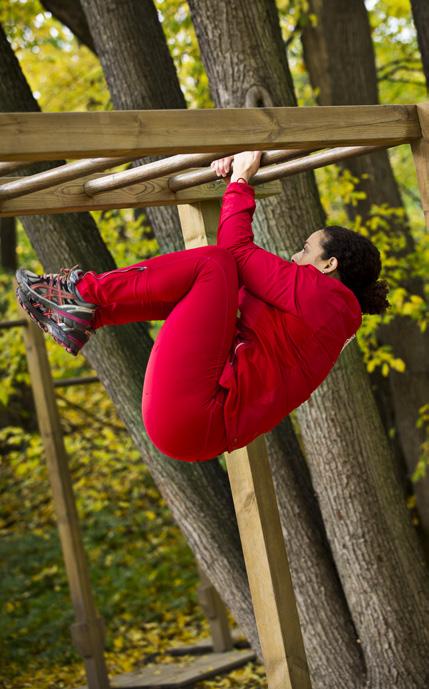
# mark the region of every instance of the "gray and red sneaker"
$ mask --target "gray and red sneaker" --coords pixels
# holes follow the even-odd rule
[[[94,331],[93,325],[96,306],[83,300],[76,287],[76,282],[85,274],[76,266],[69,269],[61,269],[59,273],[39,275],[25,269],[19,269],[16,274],[18,285],[16,292],[19,303],[37,325],[50,334],[55,340],[59,344],[72,354],[77,355]]]

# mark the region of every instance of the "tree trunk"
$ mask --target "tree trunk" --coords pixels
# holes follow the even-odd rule
[[[79,0],[41,0],[41,5],[57,19],[69,28],[79,41],[88,47],[92,52],[96,53],[94,42],[90,31],[86,17]]]
[[[85,355],[105,386],[151,473],[159,489],[198,560],[220,593],[260,658],[260,649],[228,478],[217,459],[202,464],[177,462],[161,455],[145,434],[141,416],[141,388],[152,343],[145,324],[133,324],[125,326],[106,328],[99,331],[85,347]],[[46,270],[55,271],[61,265],[79,265],[85,270],[91,269],[100,272],[114,268],[114,262],[104,243],[92,218],[88,213],[45,216],[24,216],[22,221],[33,245]],[[38,108],[4,33],[0,26],[0,112],[36,111]],[[49,165],[31,165],[31,172],[35,172]]]
[[[429,5],[427,0],[411,0],[412,13],[417,33],[417,38],[422,60],[423,68],[426,80],[427,90],[429,93]]]
[[[282,520],[312,679],[314,687],[423,688],[428,681],[427,658],[429,639],[427,628],[429,594],[426,566],[392,467],[392,457],[371,392],[368,377],[357,344],[353,343],[347,349],[321,387],[297,411],[309,469],[318,500],[327,536],[325,540],[302,462],[293,459],[298,452],[285,429],[289,429],[287,419],[269,435],[270,451]],[[208,0],[190,0],[189,4],[212,94],[218,107],[241,107],[251,105],[295,105],[295,99],[274,2],[269,0],[249,4],[244,0],[215,4]],[[313,176],[300,175],[285,182],[283,197],[259,204],[255,232],[258,243],[282,255],[299,246],[306,236],[324,222]],[[296,512],[305,516],[305,522],[298,526],[291,520]],[[334,565],[330,560],[327,542],[332,550]],[[415,641],[411,650],[409,643],[410,634]]]
[[[142,109],[185,108],[186,104],[180,86],[175,68],[153,4],[151,0],[83,0],[82,3],[105,75],[114,107],[118,109]],[[145,209],[162,254],[168,251],[185,249],[180,229],[180,224],[176,208],[166,206]],[[135,162],[136,166],[155,158],[146,158]]]
[[[15,218],[0,218],[0,261],[1,269],[7,272],[15,273],[17,267],[16,244],[16,235]]]
[[[317,18],[317,26],[307,26],[302,33],[305,60],[313,86],[319,89],[318,101],[322,105],[378,104],[377,80],[374,55],[367,12],[363,0],[352,0],[346,4],[340,0],[311,0],[310,8]],[[419,408],[427,402],[429,391],[429,331],[422,333],[414,320],[407,316],[398,316],[388,324],[380,326],[377,335],[380,345],[391,345],[394,353],[406,362],[406,370],[402,373],[391,371],[387,380],[378,375],[371,378],[379,409],[389,401],[391,406],[389,412],[381,412],[382,418],[393,418],[398,433],[392,441],[396,447],[396,456],[400,463],[404,457],[409,478],[414,471],[420,454],[420,448],[425,439],[425,430],[416,428]],[[358,186],[367,195],[356,207],[349,209],[352,218],[359,214],[364,221],[370,217],[372,205],[384,205],[404,211],[399,191],[387,154],[385,151],[343,162],[343,166],[361,181]],[[411,257],[416,248],[406,216],[399,216],[390,222],[389,235],[403,242],[404,248],[393,252],[398,258]],[[415,490],[418,508],[424,530],[429,538],[429,475],[413,486],[409,481],[409,489]],[[400,281],[407,290],[424,297],[424,288],[420,280],[410,277],[405,273]],[[368,176],[361,180],[363,173]]]

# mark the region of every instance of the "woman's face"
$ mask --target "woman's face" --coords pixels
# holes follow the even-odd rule
[[[324,230],[317,230],[310,235],[305,241],[301,250],[293,255],[290,260],[299,265],[306,265],[310,264],[326,274],[330,274],[333,277],[337,277],[336,269],[338,265],[338,260],[334,257],[324,259],[320,258],[323,252],[323,248],[321,244],[321,240],[324,235]]]

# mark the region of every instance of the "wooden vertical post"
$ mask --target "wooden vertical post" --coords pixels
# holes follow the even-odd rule
[[[415,141],[411,144],[420,194],[422,206],[425,218],[426,227],[429,231],[429,103],[421,103],[416,106],[422,132],[422,138]]]
[[[104,632],[102,619],[98,616],[92,594],[87,564],[78,521],[71,479],[59,418],[52,379],[43,335],[39,328],[27,316],[28,326],[23,329],[24,340],[39,427],[47,459],[48,468],[63,555],[76,619],[71,628],[73,642],[79,653],[83,656],[88,682],[88,689],[109,689],[109,683],[103,650],[103,640]]]
[[[312,689],[295,598],[266,447],[265,439],[262,435],[246,447],[225,454],[227,467],[242,545],[269,689]],[[219,209],[219,201],[203,201],[194,205],[179,205],[178,209],[186,248],[216,243],[216,237]]]
[[[233,650],[234,646],[228,623],[227,613],[224,603],[204,572],[198,567],[201,582],[198,588],[198,599],[208,620],[211,632],[213,652],[217,653],[221,653]]]

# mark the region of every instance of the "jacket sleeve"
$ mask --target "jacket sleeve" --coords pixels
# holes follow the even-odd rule
[[[282,310],[296,313],[297,309],[296,299],[297,265],[261,248],[254,243],[254,237],[252,229],[252,219],[256,206],[254,197],[255,193],[253,187],[247,184],[234,182],[228,185],[223,197],[217,236],[217,245],[230,251],[235,257],[240,281],[251,293],[268,303]]]

